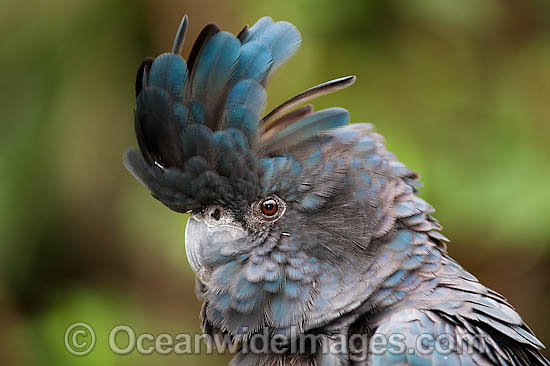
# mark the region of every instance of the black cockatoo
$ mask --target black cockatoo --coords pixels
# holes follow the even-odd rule
[[[290,99],[263,117],[267,79],[297,50],[302,38],[293,24],[264,17],[235,36],[211,24],[203,28],[186,61],[180,55],[188,20],[184,15],[171,52],[144,60],[137,73],[135,127],[139,148],[127,151],[124,162],[129,171],[152,192],[154,197],[176,212],[190,213],[185,236],[186,253],[197,280],[197,293],[203,301],[202,316],[204,332],[237,342],[240,350],[231,363],[242,365],[550,365],[538,350],[544,347],[504,298],[484,285],[447,255],[446,239],[430,205],[417,196],[418,175],[385,149],[383,138],[367,123],[348,124],[348,112],[340,107],[314,111],[306,100],[352,85],[355,77],[346,77],[323,83]],[[256,334],[265,334],[264,343],[277,337],[283,351],[247,352]],[[293,349],[305,335],[314,340]]]

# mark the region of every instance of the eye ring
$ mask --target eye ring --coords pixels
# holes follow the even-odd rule
[[[255,202],[252,207],[253,217],[255,217],[261,221],[258,222],[263,222],[271,224],[277,221],[284,215],[286,211],[287,205],[285,201],[274,194],[270,194],[263,197]]]
[[[260,203],[260,212],[267,217],[271,217],[277,214],[279,210],[279,206],[277,201],[273,198],[267,198]]]

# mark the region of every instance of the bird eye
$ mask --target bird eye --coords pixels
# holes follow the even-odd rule
[[[279,208],[276,200],[272,198],[270,198],[265,200],[261,203],[260,208],[262,213],[267,216],[271,216],[275,215],[278,211]]]

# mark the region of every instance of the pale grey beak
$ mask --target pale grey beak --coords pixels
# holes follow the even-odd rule
[[[205,258],[208,258],[209,253],[219,252],[220,249],[228,243],[246,236],[246,232],[239,226],[228,223],[227,220],[223,220],[219,223],[215,220],[209,217],[205,218],[201,213],[193,213],[188,219],[185,232],[185,242],[186,252],[190,266],[197,277],[200,281],[206,284],[210,273],[212,269],[205,264]]]

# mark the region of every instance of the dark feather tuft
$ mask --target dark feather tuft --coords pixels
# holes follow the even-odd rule
[[[143,84],[144,76],[150,69],[152,64],[155,58],[149,57],[143,60],[138,68],[137,74],[136,77],[135,87],[136,97],[137,97],[143,88]]]
[[[328,81],[308,89],[289,99],[277,107],[263,118],[262,124],[268,124],[278,118],[287,111],[314,98],[346,88],[352,85],[355,82],[356,76],[348,76]]]
[[[220,32],[220,28],[215,24],[211,23],[204,27],[200,33],[192,47],[191,51],[187,60],[188,69],[190,74],[192,73],[198,57],[202,49],[208,40],[214,35],[219,32]]]
[[[184,43],[188,25],[188,16],[184,15],[182,18],[181,22],[176,34],[171,52],[175,54],[179,54],[180,53]]]
[[[242,30],[238,33],[237,37],[242,43],[245,38],[246,38],[249,27],[248,25],[245,25]]]
[[[181,133],[177,122],[174,117],[169,96],[165,90],[154,87],[150,87],[143,90],[138,97],[135,115],[135,123],[136,133],[141,150],[144,152],[144,156],[151,165],[157,164],[163,167],[183,167],[183,159],[181,137]]]

